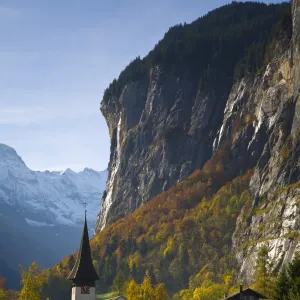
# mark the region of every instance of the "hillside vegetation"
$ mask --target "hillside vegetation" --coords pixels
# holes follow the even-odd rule
[[[209,279],[216,282],[223,281],[225,276],[230,276],[234,280],[236,269],[236,262],[231,252],[231,237],[235,229],[236,220],[243,206],[250,207],[251,199],[248,189],[252,172],[250,171],[230,181],[228,153],[224,150],[217,153],[211,160],[207,162],[202,170],[197,170],[190,176],[166,192],[159,195],[129,216],[119,220],[106,228],[92,239],[91,244],[95,267],[101,278],[97,287],[99,293],[106,292],[112,284],[117,273],[121,270],[127,279],[131,277],[138,283],[142,282],[147,271],[153,283],[164,283],[169,292],[174,293],[189,286],[195,286],[205,279]],[[57,276],[66,278],[74,263],[74,254],[64,260],[53,269],[48,271],[50,286],[45,290],[51,289],[51,283]],[[69,284],[65,283],[65,288],[69,290]]]

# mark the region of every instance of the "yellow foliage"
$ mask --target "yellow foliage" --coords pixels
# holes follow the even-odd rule
[[[8,300],[7,296],[4,290],[0,287],[0,300]]]
[[[42,291],[43,285],[45,283],[46,277],[44,273],[40,271],[39,265],[35,262],[33,262],[29,267],[27,271],[24,267],[21,267],[21,279],[22,289],[19,295],[19,299],[22,300],[40,300],[41,296],[40,295]]]
[[[135,281],[133,280],[130,281],[127,287],[126,294],[128,300],[166,300],[169,298],[168,297],[167,293],[163,284],[160,284],[155,287],[153,287],[151,283],[151,279],[148,273],[146,273],[143,283],[141,285],[137,285]]]
[[[142,299],[141,296],[140,287],[136,284],[134,280],[131,280],[128,285],[126,293],[127,298],[130,300],[138,300]]]

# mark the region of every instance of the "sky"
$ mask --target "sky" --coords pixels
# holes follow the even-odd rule
[[[143,58],[163,36],[170,26],[185,22],[189,23],[211,10],[230,2],[222,0],[201,1],[197,0],[64,0],[43,1],[39,0],[0,0],[0,75],[0,142],[15,148],[30,169],[37,170],[62,170],[69,168],[75,171],[79,171],[86,167],[101,170],[106,169],[109,162],[110,140],[106,123],[99,109],[104,90],[114,78],[116,78],[129,62],[139,55]],[[267,3],[282,1],[263,1]]]

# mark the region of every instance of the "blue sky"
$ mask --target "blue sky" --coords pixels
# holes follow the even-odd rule
[[[229,2],[220,0],[201,1],[193,0],[153,0],[149,1],[139,0],[55,0],[47,1],[35,0],[1,0],[0,5],[0,91],[0,142],[14,147],[29,167],[36,170],[62,170],[69,167],[75,170],[80,170],[87,166],[99,170],[105,169],[108,163],[110,143],[106,123],[99,110],[101,98],[104,90],[108,85],[132,59],[139,55],[143,57],[149,52],[170,26],[185,22],[189,23],[210,10]],[[275,1],[263,1],[269,3]]]

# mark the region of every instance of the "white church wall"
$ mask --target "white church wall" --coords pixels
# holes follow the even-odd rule
[[[95,300],[95,287],[90,287],[90,293],[88,294],[81,294],[81,287],[72,287],[72,300]]]

